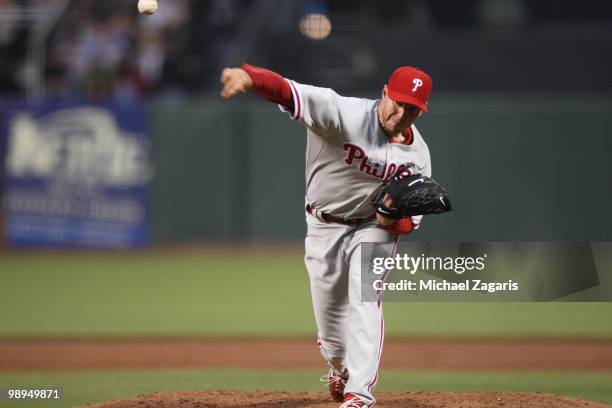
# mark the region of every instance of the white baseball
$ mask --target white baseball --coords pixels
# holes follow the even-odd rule
[[[149,15],[153,14],[157,11],[158,5],[156,0],[139,0],[138,3],[138,9],[141,14],[144,14]]]

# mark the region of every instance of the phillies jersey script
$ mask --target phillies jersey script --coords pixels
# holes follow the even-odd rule
[[[411,126],[413,136],[411,144],[389,143],[386,135],[380,126],[377,114],[378,101],[374,100],[340,96],[331,89],[300,84],[289,80],[294,100],[294,111],[290,112],[293,118],[303,124],[307,129],[306,170],[306,201],[313,207],[323,212],[342,218],[365,218],[374,215],[372,201],[382,183],[407,168],[412,174],[416,173],[431,176],[430,154],[427,145],[414,125]]]

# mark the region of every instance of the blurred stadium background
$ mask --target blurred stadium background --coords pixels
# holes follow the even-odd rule
[[[270,68],[300,82],[332,87],[341,93],[375,98],[396,65],[419,65],[436,79],[430,112],[418,124],[431,147],[435,176],[449,188],[460,211],[441,219],[430,220],[418,239],[481,240],[609,240],[612,236],[612,223],[603,216],[612,205],[611,190],[597,187],[610,184],[612,169],[608,156],[612,148],[611,129],[612,7],[609,2],[592,0],[581,2],[543,0],[395,1],[277,1],[271,0],[161,1],[159,13],[150,17],[138,16],[132,1],[30,1],[4,0],[0,3],[2,67],[0,73],[0,92],[3,96],[4,206],[9,240],[24,241],[42,234],[52,244],[66,234],[88,246],[124,246],[199,241],[227,242],[300,241],[303,235],[303,130],[265,103],[246,96],[240,102],[225,103],[218,97],[220,68],[248,62]],[[110,153],[110,135],[88,146],[64,128],[90,125],[86,132],[104,132],[104,114],[75,123],[48,125],[44,118],[70,104],[70,108],[104,105],[111,124],[118,123],[116,138],[135,138],[138,149],[119,148]],[[62,146],[43,157],[35,157],[26,149],[43,141],[20,137],[16,119],[24,109],[35,119],[28,124],[41,126]],[[124,178],[133,191],[113,199],[110,193],[85,187],[77,181],[99,175],[97,182],[117,187],[122,169],[132,175]],[[18,184],[42,178],[48,181],[53,173],[55,193],[39,185],[36,193]],[[106,197],[96,209],[71,210],[67,201],[93,202],[96,194]],[[104,159],[92,160],[117,153],[131,166],[116,158],[113,176]],[[107,230],[125,222],[135,224],[114,235]],[[61,227],[86,211],[85,219],[95,225],[89,229],[82,220]],[[583,197],[598,196],[585,213]],[[65,204],[50,209],[52,196]]]
[[[227,103],[218,96],[220,69],[245,62],[270,68],[296,81],[334,88],[342,94],[374,98],[397,65],[416,65],[431,74],[435,82],[430,111],[416,123],[431,149],[434,177],[448,187],[457,211],[427,220],[420,231],[407,239],[449,241],[612,241],[612,79],[612,2],[601,0],[431,0],[160,0],[158,13],[147,18],[136,13],[136,0],[0,0],[0,225],[0,336],[3,340],[154,337],[286,337],[311,338],[315,331],[301,249],[305,229],[303,204],[305,131],[272,106],[249,95]],[[397,338],[594,339],[608,343],[612,337],[609,303],[493,304],[413,304],[389,304],[385,309],[389,336]],[[281,372],[269,375],[204,372],[152,376],[137,372],[128,380],[117,372],[80,374],[0,371],[0,385],[60,382],[74,395],[71,403],[93,402],[148,391],[183,387],[317,389],[303,374],[293,373],[289,384]],[[493,389],[550,391],[612,403],[611,373],[535,373],[526,383],[524,375],[464,375],[458,384],[455,374],[427,377],[392,372],[382,389]]]

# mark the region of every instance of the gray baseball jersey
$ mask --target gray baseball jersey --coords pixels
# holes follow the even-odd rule
[[[377,113],[378,101],[340,96],[330,89],[299,84],[288,80],[292,90],[294,109],[290,116],[307,127],[306,171],[306,202],[314,209],[344,219],[366,218],[374,215],[372,201],[383,181],[408,168],[411,172],[431,176],[430,157],[428,147],[416,128],[412,126],[413,139],[411,144],[389,143],[386,135],[380,126]],[[378,377],[378,368],[383,345],[384,329],[381,302],[361,302],[361,242],[397,243],[397,237],[378,227],[374,219],[355,226],[338,223],[327,223],[315,216],[307,215],[308,231],[305,244],[305,263],[309,272],[311,291],[321,353],[331,368],[337,372],[348,372],[349,378],[344,392],[359,395],[370,404],[376,402],[372,393]],[[413,224],[418,224],[420,217],[413,217]]]
[[[295,109],[291,116],[307,127],[306,174],[306,200],[312,207],[329,214],[344,218],[364,218],[373,214],[372,199],[381,183],[406,168],[410,168],[412,172],[431,176],[429,148],[414,125],[412,126],[413,140],[411,144],[389,143],[386,135],[380,126],[377,115],[378,101],[374,100],[340,96],[331,89],[304,85],[289,81],[293,92]]]

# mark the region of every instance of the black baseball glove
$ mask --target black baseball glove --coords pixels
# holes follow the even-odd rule
[[[452,209],[448,194],[444,188],[434,180],[420,174],[416,174],[403,177],[397,177],[384,184],[377,197],[373,202],[376,212],[384,217],[392,219],[400,219],[405,217],[418,215],[437,214],[447,212]],[[387,193],[391,199],[393,204],[392,208],[385,206],[384,200]]]

